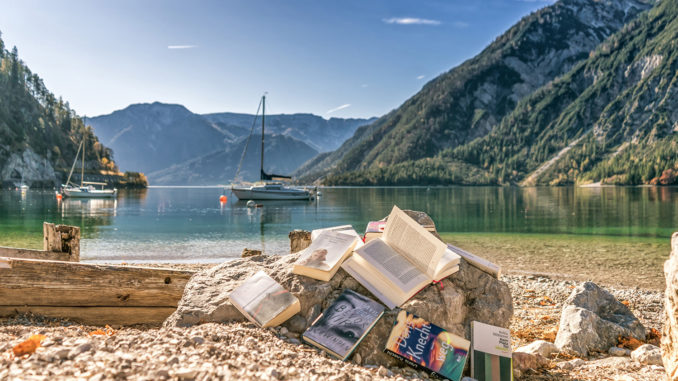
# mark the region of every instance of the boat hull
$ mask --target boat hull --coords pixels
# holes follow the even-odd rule
[[[93,190],[89,191],[71,190],[64,189],[63,192],[64,197],[77,198],[115,198],[117,195],[117,190]]]
[[[233,187],[231,190],[239,200],[308,200],[313,196],[309,191],[298,189],[272,190],[260,190],[249,188],[243,188]]]

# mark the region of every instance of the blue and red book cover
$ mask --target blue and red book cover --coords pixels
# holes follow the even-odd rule
[[[385,351],[392,356],[403,360],[413,367],[429,371],[432,375],[455,381],[460,381],[470,346],[470,341],[451,333],[438,326],[402,309],[398,314],[392,330],[386,345]]]

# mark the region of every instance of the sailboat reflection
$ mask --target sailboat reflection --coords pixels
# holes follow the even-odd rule
[[[60,201],[59,203],[59,207],[61,211],[62,217],[77,215],[80,216],[117,216],[117,206],[118,202],[117,199],[74,199],[68,198]]]

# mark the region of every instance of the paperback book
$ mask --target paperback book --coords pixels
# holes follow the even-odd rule
[[[436,376],[455,381],[460,381],[470,346],[470,342],[402,309],[398,314],[384,351],[394,357],[402,360],[414,368],[425,370]]]
[[[512,354],[510,340],[510,331],[507,329],[486,324],[475,321],[472,321],[471,326],[472,335],[471,364],[471,376],[476,379],[480,380],[497,381],[513,381],[512,360]]]
[[[294,263],[292,271],[295,274],[307,276],[318,280],[329,281],[334,275],[344,260],[351,254],[359,239],[356,235],[345,234],[334,231],[323,231],[317,237],[307,248],[302,251],[298,260]]]
[[[300,304],[298,299],[263,271],[259,271],[239,286],[229,295],[229,299],[234,306],[246,317],[255,324],[261,327],[267,327],[276,326],[281,324],[300,311]]]
[[[400,306],[427,285],[434,281],[438,281],[458,271],[459,256],[447,248],[446,244],[441,241],[397,207],[395,206],[389,216],[382,236],[372,240],[356,250],[352,256],[345,261],[342,267],[387,306],[391,309]]]
[[[449,250],[453,251],[455,253],[466,260],[469,264],[489,274],[498,279],[501,273],[501,269],[498,265],[478,256],[450,244],[447,245]]]
[[[366,336],[383,314],[385,308],[380,304],[367,297],[346,288],[329,308],[324,311],[302,335],[303,340],[327,352],[340,359],[344,360],[348,358],[362,340]]]
[[[343,225],[339,226],[330,227],[326,228],[316,229],[311,232],[311,241],[316,240],[322,232],[328,231],[332,231],[340,233],[354,236],[358,238],[358,240],[356,244],[356,248],[361,246],[364,244],[362,238],[351,225]]]

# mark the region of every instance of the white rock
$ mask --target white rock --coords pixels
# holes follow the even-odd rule
[[[558,347],[554,344],[543,340],[538,340],[526,345],[521,347],[515,350],[515,352],[520,352],[532,354],[538,354],[542,356],[547,357],[554,353],[558,353],[559,351]]]
[[[624,348],[620,348],[615,346],[616,347],[610,347],[609,351],[608,349],[608,354],[612,356],[622,357],[631,355],[630,354],[630,350]]]
[[[565,370],[569,370],[580,367],[581,366],[585,364],[585,361],[577,358],[566,362],[559,363],[558,366],[559,367]]]
[[[180,379],[190,379],[195,378],[199,370],[195,369],[183,368],[174,372],[174,376]]]
[[[659,347],[649,344],[644,344],[639,347],[631,353],[631,358],[636,361],[642,364],[651,365],[663,365],[662,358],[661,350]]]

